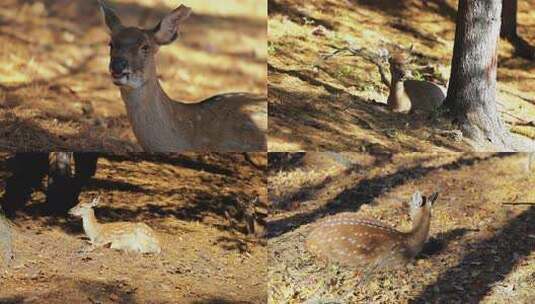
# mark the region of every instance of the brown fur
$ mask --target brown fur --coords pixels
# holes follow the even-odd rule
[[[114,12],[101,2],[107,24],[111,31],[111,48],[110,55],[113,61],[119,59],[127,63],[123,74],[113,75],[115,84],[119,86],[135,136],[145,151],[153,152],[200,151],[236,152],[266,151],[267,146],[266,140],[267,124],[267,97],[248,93],[233,93],[217,95],[201,101],[190,103],[172,100],[162,89],[157,78],[155,56],[159,46],[171,43],[178,35],[179,27],[188,17],[191,10],[182,5],[164,17],[156,28],[148,30],[123,26]]]
[[[389,109],[394,112],[400,112],[404,113],[411,112],[420,112],[429,113],[441,106],[446,96],[446,89],[436,84],[427,81],[409,80],[407,78],[409,74],[407,66],[409,60],[408,56],[402,53],[395,53],[389,60],[391,75],[390,89],[387,104]]]
[[[423,206],[417,205],[412,208],[413,228],[407,232],[401,232],[383,223],[374,220],[364,219],[353,213],[343,213],[329,217],[316,225],[305,241],[305,245],[308,251],[324,260],[336,262],[345,265],[356,267],[366,267],[372,265],[381,265],[382,268],[387,267],[401,265],[406,263],[420,252],[428,236],[431,216],[431,207],[437,195],[433,195],[429,200],[417,192],[412,196],[415,203],[424,202]]]

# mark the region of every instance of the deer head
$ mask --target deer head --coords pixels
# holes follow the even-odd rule
[[[421,217],[427,215],[431,215],[432,208],[438,196],[438,192],[433,193],[430,197],[422,196],[420,192],[416,191],[412,196],[410,203],[410,215],[413,223],[417,223]]]
[[[93,207],[97,206],[100,202],[100,195],[96,197],[89,203],[80,203],[76,206],[72,208],[69,210],[69,214],[75,216],[79,217],[83,217],[87,215]]]
[[[142,29],[135,27],[127,27],[122,24],[119,18],[112,9],[107,6],[102,0],[99,0],[106,24],[110,31],[111,38],[110,45],[110,56],[111,58],[109,68],[114,84],[122,86],[130,87],[134,89],[143,86],[148,80],[156,78],[155,56],[160,46],[172,43],[178,37],[180,25],[188,18],[191,13],[191,9],[187,6],[181,5],[163,18],[156,27],[149,29]]]

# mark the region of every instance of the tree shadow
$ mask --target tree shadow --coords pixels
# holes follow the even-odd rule
[[[0,304],[19,304],[26,303],[25,300],[26,299],[22,296],[14,296],[10,297],[0,297]]]
[[[138,193],[151,194],[151,191],[140,186],[130,183],[121,181],[113,180],[108,180],[96,178],[91,178],[88,182],[84,187],[84,191],[110,191],[131,192]]]
[[[0,297],[0,304],[20,304],[25,303],[25,297],[21,296],[11,296],[9,297]]]
[[[268,171],[272,172],[279,171],[288,171],[296,168],[300,166],[303,158],[306,154],[306,152],[297,152],[293,153],[289,152],[270,152],[268,155]]]
[[[526,238],[525,235],[531,235],[535,233],[535,207],[532,206],[510,221],[491,238],[469,245],[468,253],[462,259],[457,266],[450,268],[440,275],[436,282],[429,285],[414,299],[408,303],[452,303],[456,302],[469,303],[478,303],[490,292],[494,283],[501,281],[509,274],[522,258],[531,254],[535,249],[535,240],[531,238]]]
[[[350,1],[356,5],[364,6],[380,13],[385,13],[391,16],[409,19],[413,17],[407,12],[412,5],[411,1],[402,0],[398,1],[382,0],[352,0]],[[446,0],[422,0],[424,6],[419,9],[432,12],[447,18],[453,21],[455,21],[457,13],[456,9],[450,5]]]
[[[214,242],[224,249],[230,251],[237,251],[241,253],[244,253],[249,251],[248,247],[251,245],[258,245],[258,244],[262,245],[262,240],[252,239],[248,239],[242,238],[238,236],[232,237],[220,237]]]
[[[84,293],[91,302],[100,301],[105,299],[109,299],[110,294],[114,294],[118,299],[114,302],[121,303],[137,303],[135,296],[135,289],[127,290],[124,286],[119,286],[112,282],[106,283],[99,281],[94,281],[86,279],[76,279],[76,286],[79,291]],[[58,295],[61,297],[61,294]]]
[[[75,58],[75,67],[57,62],[65,72],[60,72],[48,78],[34,80],[13,84],[0,83],[0,87],[12,103],[21,103],[28,99],[24,94],[25,89],[42,86],[45,92],[39,92],[39,98],[43,94],[52,94],[51,100],[64,100],[77,99],[84,103],[72,89],[70,94],[51,93],[53,87],[74,77],[93,77],[96,73],[92,67],[103,53],[107,45],[106,41],[94,42],[95,39],[102,40],[94,29],[101,28],[102,32],[106,31],[101,18],[98,1],[13,0],[3,5],[1,9],[15,11],[24,6],[29,6],[41,1],[45,8],[46,27],[52,29],[56,33],[71,33],[75,42],[64,42],[59,37],[52,43],[48,40],[41,41],[38,37],[29,37],[24,31],[34,23],[17,26],[17,21],[9,17],[0,21],[0,35],[13,40],[27,48],[42,48],[45,54],[54,54],[61,53],[63,48],[73,44],[82,45],[90,50],[90,54],[82,58]],[[239,40],[243,36],[267,36],[266,19],[243,16],[220,16],[195,12],[186,25],[187,29],[181,43],[187,47],[212,54],[219,54],[248,62],[261,63],[261,60],[246,52],[215,48],[203,47],[199,42],[202,37],[209,37],[219,33],[226,33]],[[107,1],[113,6],[124,21],[133,24],[145,23],[149,26],[155,26],[162,16],[170,12],[171,8],[162,5],[150,6],[137,3],[127,3]],[[29,134],[30,131],[6,120],[7,127],[18,130],[30,137],[35,136],[50,144],[30,148],[22,142],[11,143],[16,138],[7,138],[5,145],[14,150],[39,150],[43,151],[58,150],[108,150],[101,145],[90,149],[86,147],[81,148],[70,141],[60,139],[59,143],[52,140],[58,137],[51,134],[53,138],[48,138],[41,133]],[[37,111],[41,119],[55,118],[61,121],[70,121],[81,124],[80,139],[91,135],[94,126],[78,115],[63,117],[56,111]],[[201,64],[195,64],[200,73],[219,75],[231,73],[220,69],[208,69]],[[91,143],[95,146],[106,140],[119,145],[125,141],[113,139],[109,134],[98,138],[101,142],[94,142],[96,138],[91,138],[85,144]],[[42,108],[27,101],[23,106],[31,106],[33,110]],[[139,147],[130,143],[124,147],[135,148],[129,151],[140,151]],[[120,148],[112,147],[113,152],[122,152]],[[265,80],[254,80],[256,85]],[[0,147],[4,146],[4,140],[0,140]],[[89,117],[98,122],[101,118]],[[237,69],[234,74],[241,76]],[[242,76],[251,78],[249,73]],[[212,42],[206,41],[208,47]],[[84,85],[85,89],[91,85]],[[68,110],[80,110],[74,108]]]
[[[428,2],[434,4],[430,6],[429,4],[426,5],[429,9],[431,11],[449,19],[455,22],[455,21],[457,17],[457,9],[449,4],[446,0],[424,0],[422,1]]]
[[[375,131],[374,126],[371,126],[366,113],[366,119],[358,116],[353,116],[349,119],[342,120],[333,114],[340,111],[343,105],[332,103],[327,106],[333,111],[327,114],[324,109],[318,109],[314,103],[309,103],[310,99],[320,100],[323,98],[300,93],[296,93],[269,84],[269,117],[270,121],[269,130],[270,135],[281,136],[286,141],[291,141],[300,143],[309,150],[339,151],[344,150],[354,149],[365,151],[388,151],[390,148],[378,143],[373,143],[363,138],[349,138],[340,134],[340,131],[333,126],[341,127],[341,123],[356,124],[371,133],[375,133],[377,137],[381,138],[385,136]],[[287,137],[284,129],[289,129],[293,131]],[[287,102],[279,102],[276,100],[284,100]],[[332,97],[326,96],[325,100]],[[359,106],[365,104],[359,102]]]
[[[222,194],[221,183],[211,187],[200,189],[194,188],[188,191],[188,201],[182,204],[170,203],[164,204],[148,203],[136,208],[125,208],[110,206],[100,206],[95,209],[96,217],[102,222],[151,220],[170,217],[185,221],[202,221],[207,217],[219,217],[218,223],[212,223],[213,227],[220,230],[244,233],[246,225],[228,225],[220,224],[230,217],[242,223],[247,215],[242,202],[257,201],[241,189]],[[3,185],[8,193],[16,192],[19,196],[23,194],[24,204],[5,194],[2,200],[2,205],[7,206],[17,204],[17,216],[42,222],[44,227],[58,226],[68,233],[78,233],[82,232],[80,219],[65,217],[65,213],[53,213],[49,202],[35,202],[30,205],[26,206],[33,192],[46,190],[41,186],[48,169],[48,153],[35,153],[28,156],[37,156],[44,165],[43,170],[29,170],[33,167],[42,167],[33,165],[33,162],[26,162],[30,168],[19,168],[24,172],[29,171],[36,173],[31,176],[27,177],[30,181],[23,185],[25,189],[9,188],[18,185],[9,182]],[[189,156],[174,154],[176,160],[173,155],[153,154],[131,154],[131,159],[126,155],[115,155],[103,154],[104,159],[110,157],[111,167],[118,166],[113,162],[126,161],[134,162],[142,160],[159,164],[169,164],[175,166],[180,166],[202,172],[212,171],[211,174],[223,174],[222,180],[229,183],[228,176],[237,176],[242,167],[234,167],[238,164],[246,166],[246,161],[241,154],[212,153],[206,155],[211,157],[210,161],[214,162],[219,159],[234,169],[228,169],[218,165],[194,161]],[[150,189],[125,181],[109,180],[96,178],[86,180],[80,187],[82,191],[113,192],[119,191],[151,197],[156,195],[163,197],[175,197],[178,190],[174,189]],[[7,172],[14,170],[10,164],[12,158],[6,157],[0,163],[0,167]],[[254,168],[252,174],[259,174],[264,171]],[[263,203],[258,199],[259,206],[254,205],[259,208]]]
[[[360,180],[354,187],[342,191],[335,197],[314,210],[296,214],[279,220],[269,221],[267,226],[268,230],[267,237],[270,238],[276,237],[316,220],[325,216],[343,212],[354,212],[358,210],[361,205],[371,203],[375,198],[379,197],[389,191],[393,188],[398,187],[412,180],[420,179],[434,171],[443,170],[451,171],[459,169],[463,167],[472,166],[478,162],[488,160],[497,157],[506,157],[512,154],[497,153],[482,158],[477,156],[458,159],[450,163],[438,166],[423,167],[422,165],[418,165],[408,168],[403,168],[389,175]]]
[[[320,25],[330,30],[334,30],[335,28],[334,24],[328,21],[320,19],[315,18],[307,14],[302,10],[300,10],[290,5],[282,4],[275,0],[268,0],[268,15],[275,14],[281,14],[286,16],[295,23],[303,25],[307,22],[312,21],[317,25]]]
[[[284,209],[288,210],[292,202],[299,201],[306,201],[311,199],[315,197],[317,193],[324,189],[329,188],[330,184],[337,183],[337,180],[332,178],[328,176],[317,183],[308,185],[301,188],[295,191],[284,196],[282,200],[277,201],[275,207],[273,207],[273,210],[277,210]],[[351,173],[357,171],[363,170],[362,166],[358,164],[351,164],[350,166],[345,168],[338,176],[343,176],[350,177]]]
[[[129,151],[139,151],[139,146],[131,141],[115,138],[104,141],[100,135],[109,138],[108,129],[103,126],[112,122],[113,118],[101,118],[102,127],[96,124],[97,117],[92,114],[87,116],[69,113],[64,114],[60,109],[55,113],[44,111],[35,116],[41,120],[55,120],[63,122],[71,122],[81,124],[76,134],[56,134],[42,127],[36,122],[30,119],[20,117],[16,110],[12,111],[4,105],[0,108],[5,119],[0,121],[0,147],[7,151],[21,152],[28,151],[55,151],[59,150],[84,151],[102,151],[111,148],[116,152]],[[46,92],[40,92],[42,96],[49,93],[55,100],[66,99],[75,99],[84,105],[88,102],[81,100],[73,91],[62,91],[60,81],[85,73],[90,63],[98,56],[97,52],[94,48],[93,51],[73,66],[66,67],[66,71],[50,78],[38,79],[14,85],[0,83],[0,89],[6,96],[6,103],[14,103],[16,108],[27,98],[25,90],[43,86]],[[22,106],[34,109],[36,105],[31,103]]]
[[[213,174],[229,176],[235,176],[236,172],[216,164],[195,160],[190,156],[178,153],[140,153],[124,155],[107,153],[104,157],[110,160],[119,162],[122,161],[148,161],[157,164],[166,164],[194,170],[197,171],[202,171]],[[237,161],[234,154],[216,153],[211,154],[227,157]],[[207,153],[202,155],[208,155]]]
[[[173,204],[159,205],[149,203],[141,207],[133,208],[127,208],[108,206],[99,206],[95,208],[95,216],[100,223],[127,222],[153,221],[159,219],[172,218],[183,221],[190,222],[204,222],[205,217],[217,217],[221,219],[226,218],[228,213],[234,219],[240,221],[245,217],[235,196],[231,195],[213,195],[207,192],[200,191],[196,191],[198,196],[205,198],[191,200],[186,206],[180,207]],[[47,204],[43,203],[35,203],[26,207],[20,211],[19,217],[25,218],[41,222],[46,229],[52,229],[52,227],[58,227],[67,233],[73,235],[84,233],[81,219],[74,217],[67,217],[64,215],[51,215]],[[245,223],[238,225],[214,223],[208,224],[218,230],[242,234],[246,234]],[[235,240],[239,240],[238,235]]]
[[[450,230],[446,232],[441,232],[434,236],[430,237],[428,241],[426,241],[422,250],[415,259],[421,259],[440,254],[442,252],[447,248],[447,244],[453,241],[457,240],[461,238],[468,232],[475,231],[475,230],[463,228],[455,228],[457,229]]]
[[[61,286],[43,294],[39,294],[37,299],[35,293],[30,292],[26,289],[27,294],[21,294],[14,296],[0,297],[0,303],[5,304],[27,303],[26,298],[30,296],[33,300],[28,303],[37,303],[41,301],[44,303],[49,301],[55,303],[61,300],[66,300],[66,302],[75,301],[80,301],[80,299],[84,299],[91,303],[107,303],[111,294],[117,296],[113,303],[137,303],[135,296],[135,288],[129,288],[125,285],[119,286],[113,282],[106,282],[84,279],[60,276],[53,276],[51,284],[57,286]]]
[[[298,79],[312,86],[322,88],[329,93],[320,95],[293,91],[274,84],[268,84],[269,114],[270,121],[269,132],[271,137],[275,136],[286,142],[296,142],[303,146],[305,150],[322,150],[380,152],[419,151],[423,149],[413,142],[421,141],[427,142],[456,151],[461,151],[467,148],[463,143],[456,142],[452,139],[434,136],[423,138],[422,133],[433,134],[436,127],[441,129],[442,125],[432,124],[428,120],[409,115],[387,111],[384,104],[364,100],[348,93],[344,90],[319,79],[309,71],[287,70],[268,64],[269,73],[287,75]],[[362,129],[349,135],[340,132],[350,127]],[[411,138],[402,141],[397,139],[397,129],[405,136]],[[369,138],[377,139],[372,142]]]

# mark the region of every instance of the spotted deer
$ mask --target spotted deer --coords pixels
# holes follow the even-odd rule
[[[391,111],[405,113],[412,112],[429,113],[435,110],[442,105],[446,97],[447,89],[432,82],[408,79],[411,75],[407,65],[409,62],[409,56],[404,52],[398,52],[392,55],[388,54],[386,55],[389,64],[391,77],[389,81],[382,65],[376,62],[380,73],[382,82],[389,87],[389,93],[387,101],[387,106]]]
[[[307,237],[305,244],[308,251],[321,259],[331,262],[336,262],[342,265],[363,269],[382,269],[406,264],[420,252],[428,237],[430,226],[432,207],[439,193],[434,193],[429,198],[421,196],[420,192],[414,192],[410,204],[410,211],[412,222],[412,229],[406,232],[401,232],[384,223],[368,219],[364,219],[353,213],[342,213],[328,218],[320,222]]]
[[[147,225],[143,223],[120,222],[101,224],[97,221],[93,208],[99,204],[100,196],[87,203],[81,203],[71,209],[68,213],[74,216],[82,218],[84,232],[90,240],[92,247],[108,246],[113,249],[143,253],[160,253],[161,250],[158,239],[152,229]]]
[[[111,33],[109,70],[114,84],[118,86],[123,100],[126,106],[127,114],[137,140],[146,152],[208,151],[265,151],[267,146],[266,142],[267,120],[267,97],[248,93],[229,93],[217,95],[194,103],[173,100],[164,92],[157,77],[155,56],[160,47],[172,43],[178,36],[180,27],[191,14],[191,8],[181,5],[165,16],[156,27],[149,29],[124,26],[117,15],[103,0],[99,0],[106,24]]]

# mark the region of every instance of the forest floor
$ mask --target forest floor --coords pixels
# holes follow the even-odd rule
[[[413,75],[415,79],[432,81],[442,85],[447,85],[453,49],[457,0],[438,1],[404,0],[397,1],[379,0],[375,1],[355,0],[269,0],[268,42],[268,81],[270,126],[269,151],[388,151],[395,152],[418,151],[457,151],[469,148],[466,143],[451,135],[449,122],[437,118],[429,120],[417,118],[404,114],[390,113],[384,109],[389,89],[381,82],[377,67],[364,57],[339,55],[326,60],[319,59],[337,48],[350,47],[361,48],[363,52],[378,54],[381,48],[413,47]],[[509,129],[518,137],[535,139],[535,127],[529,125],[535,115],[535,63],[515,56],[512,45],[504,40],[500,40],[498,74],[498,108]],[[535,46],[535,1],[519,1],[518,19],[520,35]]]
[[[121,252],[106,248],[98,248],[91,252],[83,253],[90,246],[83,233],[81,219],[68,216],[49,216],[45,214],[44,194],[39,191],[35,192],[26,208],[14,221],[14,263],[0,274],[0,303],[202,303],[206,304],[225,303],[266,303],[267,250],[264,242],[252,236],[246,235],[235,210],[236,198],[251,199],[258,195],[264,205],[267,199],[265,172],[252,166],[239,155],[210,154],[201,156],[180,156],[167,163],[155,157],[149,160],[125,157],[100,157],[96,175],[84,188],[80,197],[81,203],[91,200],[97,193],[101,193],[101,206],[96,208],[96,215],[100,222],[137,221],[146,223],[156,231],[161,241],[162,251],[161,255],[143,255]],[[9,155],[2,154],[0,158],[0,195],[4,193]],[[266,165],[265,154],[255,158]],[[225,211],[232,217],[227,218]]]
[[[108,30],[103,23],[98,1],[38,0],[5,0],[0,2],[0,149],[5,150],[42,150],[110,151],[119,152],[140,150],[127,119],[125,107],[117,87],[113,85],[108,72],[109,56],[108,44],[109,40]],[[178,1],[164,0],[108,0],[109,5],[115,9],[123,22],[128,25],[150,28],[155,26],[161,18],[180,3],[192,7],[193,13],[181,28],[181,39],[160,49],[157,55],[158,75],[164,89],[172,99],[188,101],[196,101],[224,92],[251,92],[266,95],[267,61],[266,1],[251,0],[202,1],[188,0]]]
[[[268,303],[508,303],[534,303],[535,297],[535,206],[509,205],[503,203],[535,202],[535,166],[527,168],[527,154],[400,153],[392,157],[359,153],[322,153],[318,152],[296,155],[270,155],[270,169],[268,179],[268,194],[273,211],[268,222],[269,274]],[[364,218],[376,219],[405,231],[411,229],[407,202],[416,189],[429,196],[434,190],[440,193],[434,206],[431,222],[430,238],[416,259],[400,269],[375,274],[365,285],[359,285],[355,269],[322,262],[310,255],[303,245],[306,237],[317,220],[341,212],[356,212]]]

